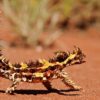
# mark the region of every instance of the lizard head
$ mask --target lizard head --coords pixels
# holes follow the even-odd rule
[[[56,56],[55,55],[55,59],[57,62],[64,63],[65,62],[67,64],[71,64],[73,61],[73,64],[78,63],[82,63],[84,58],[85,58],[85,56],[80,48],[76,47],[75,48],[72,53],[68,52],[60,51],[55,52]]]
[[[57,62],[61,65],[60,68],[61,66],[60,70],[61,69],[65,68],[66,65],[70,65],[79,64],[83,63],[84,61],[85,56],[80,48],[76,47],[75,48],[72,52],[68,52],[60,51],[55,52],[55,56],[52,60],[51,58],[51,62]]]
[[[80,64],[84,62],[85,62],[84,59],[86,57],[80,48],[76,47],[75,48],[72,53],[71,52],[68,58],[68,62],[69,61],[71,65],[76,64]]]

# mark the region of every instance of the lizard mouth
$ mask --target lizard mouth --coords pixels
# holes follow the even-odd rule
[[[76,54],[74,58],[73,57],[74,64],[80,64],[86,62],[84,59],[86,58],[86,56],[82,51],[80,48],[76,47],[75,46],[75,51],[74,49],[73,54]]]

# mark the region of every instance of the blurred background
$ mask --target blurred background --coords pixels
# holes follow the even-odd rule
[[[86,63],[79,65],[68,67],[67,70],[71,75],[75,82],[79,83],[81,87],[83,87],[84,90],[80,92],[70,92],[66,91],[67,88],[60,82],[62,81],[54,81],[53,84],[58,90],[64,89],[66,96],[61,95],[56,93],[50,93],[46,91],[43,93],[44,87],[41,86],[43,85],[35,84],[31,84],[27,86],[27,84],[25,84],[19,89],[37,89],[32,91],[27,92],[24,91],[25,95],[16,95],[19,100],[21,100],[25,98],[24,100],[28,100],[34,98],[36,98],[36,100],[48,100],[57,100],[59,95],[60,99],[61,100],[66,100],[67,97],[68,99],[69,100],[99,100],[100,98],[100,0],[0,0],[0,48],[3,48],[2,53],[3,51],[4,56],[12,62],[14,63],[17,62],[23,62],[21,61],[27,62],[30,60],[35,60],[41,58],[45,59],[52,58],[54,50],[55,51],[61,50],[68,51],[72,51],[74,45],[80,47],[85,54],[86,56]],[[0,78],[0,90],[5,88],[10,83],[7,80]],[[3,93],[0,92],[0,98],[3,98],[3,100],[7,100],[7,95]],[[9,96],[10,100],[14,100],[14,96]],[[35,90],[38,95],[33,95],[35,92]],[[29,96],[27,96],[28,94],[27,93],[33,94]],[[36,90],[38,89],[39,91]]]
[[[0,0],[0,45],[4,46],[19,47],[30,47],[35,48],[39,47],[41,49],[45,47],[47,48],[53,45],[54,45],[55,41],[60,38],[63,34],[68,33],[67,31],[72,30],[85,31],[91,27],[94,26],[99,27],[100,25],[100,0],[27,0]],[[9,38],[10,41],[8,41],[8,39],[3,40],[2,37],[4,37],[5,35],[5,38]],[[11,41],[10,39],[11,37]]]

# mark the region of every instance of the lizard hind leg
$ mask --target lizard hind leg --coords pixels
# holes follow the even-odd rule
[[[49,90],[53,90],[51,83],[48,81],[42,82],[42,84]]]
[[[13,93],[15,90],[17,86],[21,80],[22,79],[18,78],[17,79],[13,81],[12,85],[6,89],[5,93],[12,94],[13,94]]]

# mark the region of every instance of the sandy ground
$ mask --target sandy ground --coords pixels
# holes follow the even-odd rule
[[[81,65],[77,65],[68,67],[65,69],[69,74],[72,79],[84,89],[81,91],[70,91],[68,86],[67,88],[59,79],[55,80],[52,81],[52,86],[60,91],[49,92],[47,89],[46,91],[45,87],[40,83],[36,84],[32,83],[21,83],[18,87],[16,93],[15,91],[15,95],[9,95],[4,93],[4,90],[8,87],[9,87],[11,82],[10,81],[0,77],[0,100],[58,100],[56,99],[63,100],[100,100],[100,76],[100,30],[97,26],[96,28],[91,28],[86,31],[71,30],[67,31],[55,42],[55,46],[51,48],[46,49],[41,52],[37,52],[37,51],[33,49],[17,48],[5,48],[3,52],[7,59],[10,59],[11,62],[19,62],[23,61],[34,60],[40,58],[46,58],[52,57],[54,51],[59,50],[72,50],[74,45],[79,46],[83,51],[86,55],[86,63],[84,63]],[[2,26],[0,26],[0,39],[7,40],[8,43],[12,38],[12,36],[6,34],[10,32],[6,30],[7,26],[4,27]],[[6,24],[4,23],[3,23],[4,25]]]

